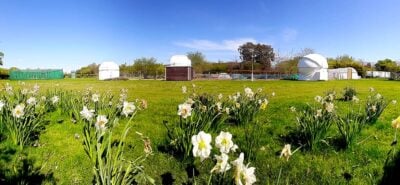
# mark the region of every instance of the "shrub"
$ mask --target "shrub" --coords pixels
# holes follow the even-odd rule
[[[352,97],[355,97],[357,93],[355,89],[351,87],[345,87],[343,91],[343,98],[341,98],[345,101],[350,101],[354,98]]]

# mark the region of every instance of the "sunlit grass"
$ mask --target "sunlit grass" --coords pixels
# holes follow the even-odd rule
[[[187,96],[182,94],[181,86],[191,87],[192,83],[196,84],[196,88],[199,93],[204,92],[215,94],[221,93],[226,96],[249,87],[254,89],[263,88],[263,92],[270,94],[275,91],[276,96],[271,98],[266,112],[258,118],[262,125],[263,136],[259,140],[264,149],[257,152],[257,161],[251,161],[252,165],[256,167],[256,176],[260,184],[275,183],[278,178],[280,169],[284,169],[280,178],[280,183],[319,184],[333,184],[346,183],[346,173],[351,175],[350,181],[355,184],[362,184],[377,183],[382,176],[386,154],[390,149],[390,144],[393,139],[393,130],[390,125],[391,121],[399,115],[399,105],[389,105],[385,111],[376,123],[363,129],[360,135],[354,142],[353,148],[346,150],[339,150],[332,144],[325,146],[322,150],[313,152],[307,151],[300,151],[295,153],[288,162],[279,158],[279,153],[285,143],[282,138],[296,127],[295,115],[288,110],[292,106],[298,107],[308,102],[313,102],[316,95],[324,95],[326,91],[335,90],[340,98],[342,90],[346,87],[354,87],[361,102],[365,101],[369,93],[369,87],[373,87],[387,99],[400,100],[400,83],[395,81],[379,80],[360,80],[317,82],[285,81],[208,81],[174,82],[145,80],[125,81],[100,81],[93,79],[68,79],[64,80],[38,81],[26,81],[27,85],[37,83],[43,90],[47,88],[60,88],[82,92],[86,87],[93,87],[94,91],[104,92],[110,89],[116,96],[122,88],[128,89],[128,100],[132,101],[138,98],[148,100],[148,109],[139,112],[133,121],[133,125],[127,139],[128,143],[136,147],[132,150],[128,150],[125,155],[132,159],[139,155],[143,152],[143,143],[133,131],[138,131],[151,138],[154,154],[145,161],[145,171],[156,180],[157,185],[162,183],[161,175],[170,172],[178,185],[187,181],[187,176],[183,165],[173,156],[159,151],[157,146],[163,145],[166,138],[166,130],[162,123],[164,119],[172,122],[177,120],[177,106],[183,102]],[[76,138],[76,133],[82,137],[82,125],[71,123],[70,118],[56,112],[48,118],[51,122],[40,136],[39,147],[28,147],[29,155],[35,158],[37,167],[43,165],[42,172],[53,172],[58,184],[90,184],[92,179],[90,163],[85,156],[81,140]],[[234,134],[234,140],[239,140],[244,138],[241,128],[233,127],[227,127]],[[0,81],[1,85],[7,82],[17,86],[17,81]],[[333,138],[337,133],[333,131],[329,133]]]

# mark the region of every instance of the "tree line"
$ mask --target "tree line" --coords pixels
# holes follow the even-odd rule
[[[220,61],[216,62],[208,61],[203,53],[196,51],[187,53],[188,58],[191,60],[195,74],[236,73],[251,73],[252,70],[255,74],[260,73],[298,74],[298,70],[297,65],[300,58],[308,54],[315,53],[314,49],[306,48],[291,56],[282,58],[277,58],[275,52],[271,45],[257,43],[247,42],[238,47],[238,52],[240,56],[240,61]],[[389,59],[380,60],[374,65],[359,59],[356,59],[348,55],[342,55],[335,58],[327,58],[328,62],[329,68],[335,68],[352,67],[357,71],[360,76],[365,77],[368,70],[372,70],[396,72],[400,72],[400,65],[398,65],[396,61]],[[127,63],[120,65],[120,73],[122,77],[155,78],[162,78],[164,74],[165,68],[164,64],[160,63],[154,58],[140,58],[135,60],[134,60],[132,64],[127,64]],[[98,76],[98,64],[93,63],[80,69],[76,72],[78,76]]]

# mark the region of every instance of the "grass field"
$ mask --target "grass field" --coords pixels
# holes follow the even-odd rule
[[[349,149],[339,149],[329,141],[321,150],[315,151],[300,150],[293,155],[288,162],[279,158],[280,152],[286,143],[285,137],[296,128],[296,119],[294,114],[290,112],[290,106],[300,107],[308,102],[312,103],[316,95],[324,95],[326,91],[335,90],[340,98],[343,89],[348,86],[355,88],[362,103],[368,95],[371,86],[388,100],[400,100],[400,82],[376,79],[351,80],[318,82],[284,81],[206,81],[176,82],[144,80],[126,81],[100,81],[92,79],[68,79],[52,81],[26,81],[26,85],[38,84],[42,89],[53,88],[61,88],[78,92],[92,86],[94,91],[104,92],[109,90],[117,95],[123,87],[128,89],[128,100],[132,101],[138,98],[148,100],[148,108],[138,113],[134,119],[131,131],[128,135],[128,142],[136,147],[125,152],[126,158],[133,158],[143,153],[143,142],[133,131],[138,131],[149,137],[152,143],[153,153],[144,163],[146,173],[156,180],[156,184],[161,184],[171,174],[175,184],[182,184],[188,181],[188,176],[180,160],[160,149],[166,140],[167,131],[163,125],[164,120],[171,122],[178,121],[177,106],[186,100],[188,94],[182,94],[181,87],[186,86],[190,89],[195,83],[197,93],[222,94],[227,96],[248,87],[253,89],[262,88],[264,93],[270,94],[274,92],[275,96],[270,98],[267,111],[258,116],[257,120],[263,125],[258,131],[262,134],[257,138],[260,142],[256,160],[251,161],[251,165],[256,167],[257,184],[294,184],[379,184],[385,173],[388,174],[390,170],[384,171],[385,160],[394,136],[394,130],[391,126],[391,121],[400,115],[399,104],[389,105],[376,124],[367,126],[356,139],[353,147]],[[51,121],[40,136],[37,147],[27,147],[26,152],[36,168],[38,174],[46,174],[53,177],[56,184],[90,184],[92,179],[92,169],[82,146],[82,140],[76,138],[76,134],[82,135],[82,125],[71,123],[71,119],[58,110],[47,117]],[[233,133],[235,141],[240,143],[244,136],[243,129],[236,126],[229,125],[224,129]],[[197,164],[201,175],[197,178],[201,181],[208,178],[209,166]],[[11,159],[1,158],[2,166],[11,165],[12,161],[21,160],[15,156]],[[2,157],[8,155],[5,151],[10,144],[3,142],[0,149]],[[0,84],[9,83],[14,86],[18,86],[18,82],[2,80]],[[332,138],[336,135],[336,131],[332,129],[329,134]],[[339,103],[337,109],[343,109],[346,105]],[[219,133],[213,133],[214,137]]]

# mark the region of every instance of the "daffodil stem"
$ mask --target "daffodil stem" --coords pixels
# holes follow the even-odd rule
[[[208,185],[211,185],[211,181],[212,177],[213,174],[211,173],[208,181]]]
[[[282,171],[282,166],[281,166],[278,177],[277,182],[276,184],[279,185],[281,173]]]

